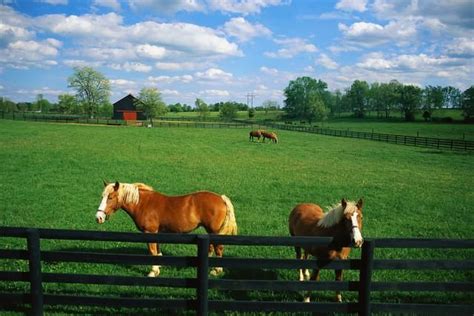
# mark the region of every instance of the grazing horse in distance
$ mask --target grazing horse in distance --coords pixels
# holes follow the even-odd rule
[[[289,216],[289,230],[291,236],[316,236],[333,237],[333,241],[327,246],[309,247],[304,249],[304,255],[301,254],[301,247],[295,247],[296,255],[297,259],[307,259],[310,254],[320,259],[328,260],[347,259],[351,250],[351,245],[358,247],[362,247],[363,239],[361,234],[362,224],[362,210],[363,202],[361,198],[357,203],[347,201],[343,200],[325,214],[319,205],[307,203],[295,205]],[[299,269],[299,276],[300,281],[311,279],[312,280],[318,281],[320,276],[320,270],[315,268],[311,277],[306,269]],[[343,270],[335,270],[336,277],[336,281],[342,281],[343,275]],[[342,303],[342,297],[340,292],[336,292],[336,300]],[[306,293],[305,302],[310,302],[310,293]]]
[[[130,216],[139,230],[144,233],[156,233],[160,232],[179,233],[185,233],[190,232],[201,226],[210,234],[233,235],[238,234],[233,205],[227,196],[207,191],[201,191],[179,196],[168,196],[154,190],[149,186],[142,183],[129,184],[116,182],[108,184],[104,182],[105,187],[102,195],[102,199],[95,217],[100,225],[116,211],[121,208]],[[158,243],[148,243],[148,250],[152,256],[162,256]],[[223,256],[223,245],[215,245],[211,244],[209,248],[209,256],[213,250],[218,258]],[[160,266],[154,265],[148,276],[153,277],[160,275]],[[222,272],[222,268],[217,267],[210,273],[217,274]]]
[[[257,137],[258,142],[262,136],[262,132],[265,132],[262,130],[252,130],[254,131],[250,131],[249,136],[249,141],[253,141],[254,137]]]
[[[262,133],[263,138],[263,142],[265,142],[266,137],[267,138],[271,140],[272,142],[277,143],[278,143],[278,138],[276,134],[277,133],[272,132],[268,132],[264,131]]]

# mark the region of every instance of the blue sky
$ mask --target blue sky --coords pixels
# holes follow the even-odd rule
[[[439,1],[431,0],[343,0],[337,1],[281,0],[0,0],[0,95],[15,101],[33,101],[38,93],[55,103],[59,94],[75,93],[67,87],[67,79],[73,72],[74,67],[91,66],[105,75],[111,81],[112,93],[110,99],[113,103],[128,93],[136,94],[144,87],[157,87],[166,103],[180,102],[193,105],[197,97],[208,103],[231,100],[245,103],[247,93],[253,93],[255,107],[268,99],[283,103],[283,90],[290,81],[300,76],[309,76],[326,81],[330,91],[347,89],[355,79],[371,82],[386,82],[395,79],[405,84],[455,86],[463,91],[474,83],[474,2],[470,0]]]

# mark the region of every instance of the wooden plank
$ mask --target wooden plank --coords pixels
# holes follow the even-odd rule
[[[376,248],[459,248],[474,248],[474,239],[431,239],[409,238],[378,238],[373,240],[375,243]]]
[[[286,312],[318,312],[325,313],[330,312],[353,313],[358,312],[358,307],[356,303],[322,303],[318,302],[304,303],[294,302],[252,301],[219,301],[209,300],[209,310],[216,311],[230,310],[244,312],[266,312],[266,313],[275,311]]]
[[[395,270],[399,269],[418,270],[435,270],[439,269],[448,270],[474,270],[474,260],[453,261],[453,260],[411,260],[387,259],[382,260],[378,259],[374,261],[374,269],[379,270]]]
[[[474,314],[474,305],[470,305],[454,304],[450,305],[432,304],[414,304],[392,303],[372,303],[372,311],[382,313],[398,313],[402,312],[405,313],[409,313],[429,315],[446,315],[450,314],[459,315],[470,315]]]
[[[209,266],[213,267],[240,268],[244,269],[257,267],[261,268],[282,269],[300,269],[305,268],[334,269],[345,269],[358,270],[360,267],[360,259],[340,260],[329,261],[325,260],[312,260],[314,259],[306,260],[284,259],[272,259],[260,258],[256,259],[252,258],[228,258],[224,257],[222,258],[209,258]]]
[[[463,292],[474,291],[474,282],[371,282],[371,291],[414,291],[418,292],[433,291],[439,291],[446,292],[450,291]]]
[[[251,290],[266,291],[310,291],[329,290],[334,291],[338,290],[343,291],[358,291],[359,282],[355,281],[293,281],[271,280],[245,280],[213,279],[209,279],[209,288],[223,290],[246,291]]]
[[[177,267],[195,267],[197,263],[196,257],[183,256],[181,257],[175,256],[171,257],[165,256],[136,255],[124,254],[99,253],[81,252],[56,251],[42,251],[41,254],[44,261],[51,262],[73,262],[96,263],[130,264],[143,265],[169,265]]]
[[[88,284],[111,285],[153,286],[184,288],[196,288],[197,282],[195,278],[167,278],[161,277],[157,278],[143,277],[117,276],[109,275],[74,274],[55,273],[43,273],[43,282],[52,283],[65,283]]]
[[[43,296],[46,305],[73,305],[90,306],[113,307],[138,308],[153,308],[178,309],[195,309],[195,300],[178,299],[140,298],[109,297],[101,296],[90,296],[68,295],[56,295],[48,294]]]

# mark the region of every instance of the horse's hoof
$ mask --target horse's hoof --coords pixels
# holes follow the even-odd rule
[[[157,277],[159,276],[159,272],[151,271],[150,271],[148,275],[148,277]]]
[[[218,267],[211,269],[210,274],[214,276],[217,276],[223,273],[223,268],[221,267]]]
[[[342,296],[343,295],[340,294],[336,295],[336,302],[342,303]]]
[[[310,297],[308,296],[304,298],[304,302],[306,303],[310,303]]]

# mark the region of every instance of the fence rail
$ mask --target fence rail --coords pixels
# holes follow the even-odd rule
[[[0,287],[0,307],[6,308],[30,304],[32,314],[41,315],[45,305],[76,305],[110,307],[148,308],[196,310],[198,315],[205,315],[209,312],[229,310],[237,311],[330,312],[357,313],[366,316],[373,312],[405,312],[474,314],[474,306],[469,304],[449,304],[391,303],[371,302],[371,292],[380,291],[447,291],[463,293],[474,290],[474,282],[377,282],[372,280],[373,270],[412,269],[437,269],[474,270],[474,260],[436,260],[374,259],[375,248],[437,248],[474,249],[474,240],[420,239],[367,239],[363,246],[360,259],[339,261],[254,258],[208,258],[208,248],[211,243],[245,246],[317,246],[328,245],[332,238],[310,237],[273,237],[176,234],[150,234],[42,229],[30,228],[0,227],[0,238],[8,237],[27,239],[27,249],[0,249],[0,260],[28,260],[28,272],[0,271],[1,282],[29,282],[30,290],[25,293],[11,293]],[[97,252],[41,250],[42,241],[49,239],[106,242],[151,242],[187,244],[197,245],[196,256],[154,257],[145,255],[101,253]],[[359,281],[308,282],[277,280],[255,280],[209,279],[208,271],[211,267],[240,268],[290,269],[309,268],[359,270]],[[67,262],[151,265],[168,265],[176,267],[196,267],[196,278],[154,278],[71,273],[51,273],[42,271],[42,262]],[[104,284],[111,285],[174,287],[196,289],[195,298],[167,298],[108,297],[85,295],[68,295],[47,293],[44,289],[44,283]],[[313,290],[338,290],[358,292],[358,302],[335,303],[327,302],[310,303],[271,301],[225,300],[209,299],[208,290],[306,291]]]
[[[328,129],[316,127],[296,126],[292,125],[269,123],[264,123],[269,127],[277,129],[311,133],[339,137],[354,138],[384,142],[403,145],[440,149],[470,151],[474,150],[474,141],[426,137],[403,135],[368,132],[344,130]]]

